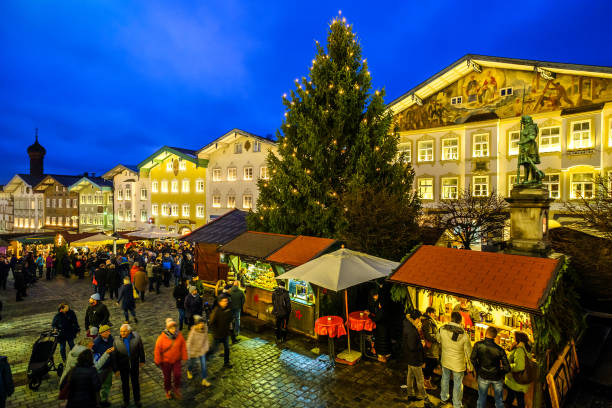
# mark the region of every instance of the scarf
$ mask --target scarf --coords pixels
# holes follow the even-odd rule
[[[173,334],[167,329],[166,328],[163,332],[166,336],[172,340],[175,340],[177,338],[178,332],[179,331],[175,331],[175,333]]]

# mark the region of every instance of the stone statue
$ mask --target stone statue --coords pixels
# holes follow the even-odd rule
[[[540,164],[539,150],[537,141],[539,129],[530,116],[524,115],[521,119],[521,127],[519,145],[519,150],[517,170],[517,179],[516,183],[522,185],[542,185],[542,181],[544,174],[541,170],[537,169],[536,164]],[[521,178],[521,165],[524,169],[524,174]]]

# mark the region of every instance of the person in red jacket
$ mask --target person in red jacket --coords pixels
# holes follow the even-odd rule
[[[154,356],[155,364],[161,368],[164,376],[164,386],[166,393],[166,398],[169,399],[175,398],[180,400],[182,397],[180,390],[181,380],[181,361],[188,360],[186,342],[181,332],[177,331],[176,322],[171,318],[166,318],[166,329],[161,333],[157,339],[154,352]],[[174,380],[174,389],[172,386],[172,376]]]

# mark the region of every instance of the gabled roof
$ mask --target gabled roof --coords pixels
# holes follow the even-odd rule
[[[285,245],[265,259],[268,261],[280,264],[295,266],[301,265],[317,257],[334,245],[337,241],[333,239],[305,236],[301,235],[296,238]]]
[[[529,71],[540,70],[556,73],[612,78],[612,67],[585,65],[509,58],[467,54],[446,68],[392,101],[386,106],[397,114],[416,103],[443,89],[460,78],[480,67],[501,68]]]
[[[44,177],[34,188],[37,190],[41,190],[52,184],[56,182],[65,187],[69,187],[82,178],[82,176],[60,175],[55,175],[49,174]]]
[[[223,246],[219,251],[226,253],[253,258],[263,260],[276,251],[297,237],[290,235],[277,234],[262,232],[247,231]]]
[[[22,182],[29,186],[34,187],[40,183],[46,175],[38,176],[34,176],[27,174],[15,174],[11,180],[4,186],[3,191],[12,193],[16,190],[20,182]]]
[[[154,167],[171,155],[174,154],[185,160],[189,161],[201,167],[206,167],[209,161],[205,159],[198,159],[197,155],[197,151],[183,148],[163,146],[147,158],[137,165],[138,169],[144,168],[147,169]]]
[[[181,239],[189,242],[198,243],[205,243],[223,245],[229,242],[237,237],[247,231],[247,224],[246,220],[247,212],[236,209],[234,209],[196,229]]]
[[[102,190],[112,190],[113,186],[113,182],[100,177],[82,176],[74,183],[69,187],[69,191],[79,191],[87,184],[91,184],[95,187]]]
[[[137,174],[139,174],[139,170],[137,165],[129,165],[119,164],[114,167],[101,176],[102,178],[107,179],[111,179],[118,174],[124,171],[124,170],[128,170]]]
[[[256,135],[242,130],[237,128],[235,128],[218,138],[214,140],[202,148],[197,151],[198,154],[203,154],[210,153],[216,150],[219,144],[224,144],[230,142],[239,136],[249,137],[274,146],[277,144],[275,140],[269,138]]]
[[[560,259],[553,259],[456,249],[423,245],[401,264],[390,277],[390,281],[473,299],[486,301],[512,308],[538,312],[549,291],[557,271],[561,264]]]

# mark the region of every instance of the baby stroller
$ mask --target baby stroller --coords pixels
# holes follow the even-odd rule
[[[54,356],[58,342],[58,337],[59,333],[55,330],[46,330],[41,333],[38,339],[34,343],[27,371],[28,385],[31,390],[37,390],[41,384],[43,378],[49,371],[56,371],[60,378],[65,367],[62,362],[56,366],[54,362]]]

